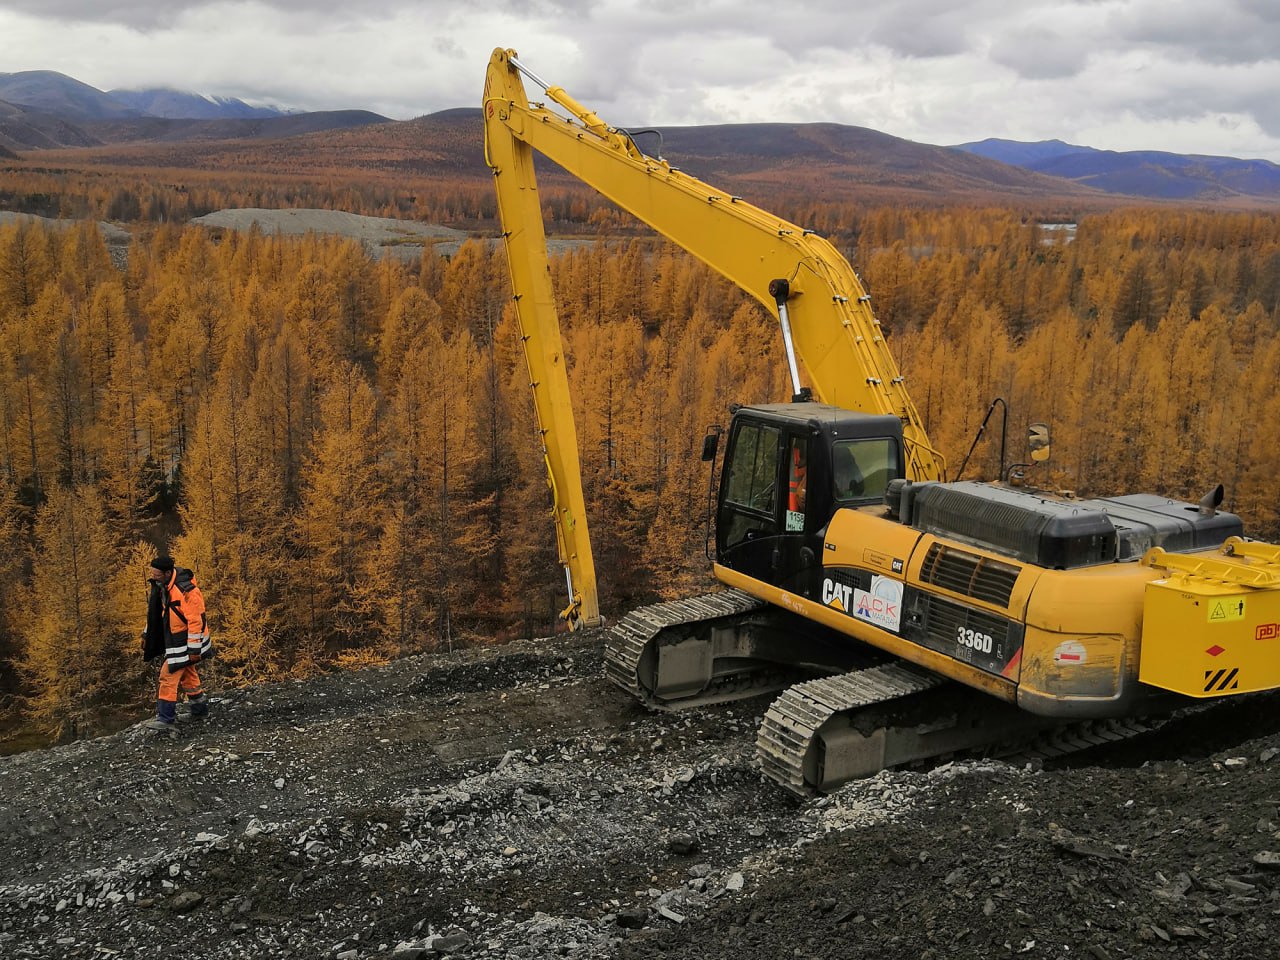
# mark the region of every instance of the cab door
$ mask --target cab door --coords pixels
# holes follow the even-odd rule
[[[753,578],[786,589],[796,589],[801,569],[806,530],[811,526],[809,488],[809,439],[798,426],[743,419],[735,422],[730,439],[717,516],[717,562]]]

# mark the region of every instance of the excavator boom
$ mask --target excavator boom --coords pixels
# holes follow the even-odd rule
[[[487,161],[494,173],[507,251],[554,496],[561,556],[582,599],[583,617],[595,584],[577,466],[577,450],[564,373],[564,360],[551,290],[541,212],[531,154],[538,151],[748,292],[780,321],[795,393],[802,393],[797,358],[808,375],[808,389],[818,400],[850,410],[897,416],[903,425],[908,477],[914,480],[943,480],[946,464],[930,443],[868,302],[870,298],[847,261],[827,240],[679,171],[663,159],[645,156],[628,133],[609,126],[559,88],[545,84],[520,64],[513,50],[496,49],[486,75],[483,109]],[[568,116],[529,102],[521,74],[535,82]]]
[[[570,603],[560,616],[573,628],[600,624],[597,583],[581,480],[579,455],[563,348],[552,289],[542,215],[530,144],[504,127],[498,116],[529,109],[521,84],[491,62],[485,86],[485,157],[494,175],[508,263],[551,494],[559,560],[565,571]],[[489,91],[501,90],[500,98]]]
[[[869,305],[870,298],[845,258],[825,239],[686,174],[662,159],[645,156],[626,132],[607,125],[558,87],[545,85],[520,65],[513,50],[494,51],[488,70],[484,103],[486,142],[492,166],[497,142],[510,138],[532,147],[748,292],[789,329],[795,352],[808,374],[813,396],[825,403],[860,412],[895,415],[902,420],[908,451],[908,476],[917,480],[942,480],[946,465],[933,449]],[[528,104],[520,72],[544,88],[548,97],[571,115],[567,118],[542,106]]]

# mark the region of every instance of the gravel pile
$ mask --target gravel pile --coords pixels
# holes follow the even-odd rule
[[[250,208],[235,208],[216,211],[193,219],[192,224],[244,231],[255,227],[267,235],[335,234],[358,240],[377,258],[389,255],[413,259],[421,256],[424,247],[429,247],[441,253],[453,253],[469,236],[466,232],[447,227],[412,220],[356,215],[345,211],[300,208],[278,209]]]

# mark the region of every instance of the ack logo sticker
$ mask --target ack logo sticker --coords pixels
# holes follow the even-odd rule
[[[902,603],[904,588],[902,582],[873,574],[870,591],[866,591],[846,584],[837,583],[830,578],[824,578],[822,586],[822,600],[824,604],[864,621],[895,632],[900,628]]]

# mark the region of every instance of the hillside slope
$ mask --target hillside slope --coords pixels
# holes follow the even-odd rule
[[[818,801],[798,802],[759,777],[752,754],[762,701],[672,715],[645,713],[603,680],[599,632],[407,660],[379,669],[248,689],[215,700],[212,720],[185,724],[175,738],[134,727],[106,738],[0,760],[0,843],[0,949],[6,957],[396,957],[579,958],[747,960],[980,956],[1163,958],[1177,945],[1185,956],[1233,960],[1271,955],[1280,909],[1280,812],[1274,786],[1280,760],[1275,699],[1246,701],[1160,740],[1044,772],[988,762],[953,763],[928,771],[886,773]]]
[[[642,149],[653,155],[659,152],[675,166],[748,198],[785,194],[788,199],[830,201],[990,202],[1087,205],[1118,202],[1100,191],[947,148],[918,144],[866,129],[829,124],[744,124],[666,129],[661,147],[654,136],[637,134]],[[202,121],[128,121],[87,127],[105,145],[86,150],[52,151],[38,158],[44,164],[192,169],[247,175],[332,176],[334,171],[403,183],[409,177],[470,183],[489,189],[491,174],[484,160],[481,111],[469,108],[446,111],[415,119],[285,137],[284,125],[302,118],[286,117],[263,121],[210,121],[228,136],[244,123],[239,139],[189,140],[204,127]],[[547,185],[585,189],[577,180],[538,156],[539,181]]]
[[[214,141],[274,140],[391,122],[384,117],[368,111],[349,110],[345,111],[328,111],[248,118],[181,119],[158,117],[148,117],[95,122],[84,124],[84,129],[104,144],[153,143],[203,143]]]
[[[98,141],[79,127],[57,116],[28,107],[0,100],[0,145],[13,151],[36,149],[44,150],[65,147],[86,147],[96,145]]]

